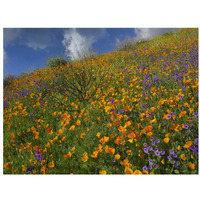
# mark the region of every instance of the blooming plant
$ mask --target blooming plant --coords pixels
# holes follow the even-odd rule
[[[158,37],[151,40],[129,45],[127,49],[64,64],[56,67],[39,69],[13,80],[4,86],[4,113],[3,124],[4,128],[3,137],[3,150],[4,174],[137,174],[198,174],[198,29],[181,29],[175,32]]]

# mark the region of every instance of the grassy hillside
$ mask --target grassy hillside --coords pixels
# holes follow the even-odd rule
[[[4,174],[106,174],[198,174],[198,29],[182,29],[175,32],[168,33],[149,41],[133,45],[125,51],[118,51],[71,63],[54,68],[44,68],[25,75],[4,88],[4,138]]]

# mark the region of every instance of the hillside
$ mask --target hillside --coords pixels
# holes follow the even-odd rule
[[[198,29],[181,29],[175,32],[164,34],[149,41],[138,43],[123,51],[115,51],[108,54],[96,56],[90,59],[68,63],[64,66],[36,70],[32,73],[23,75],[4,88],[4,115],[3,124],[4,130],[3,134],[4,146],[4,174],[125,174],[198,174]]]

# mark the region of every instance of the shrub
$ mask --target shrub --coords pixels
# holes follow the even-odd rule
[[[65,65],[67,62],[64,58],[56,56],[58,57],[54,58],[49,58],[46,63],[46,66],[52,68],[53,67],[57,67],[61,65]]]
[[[4,88],[5,87],[11,85],[9,84],[13,84],[11,83],[17,78],[13,75],[8,75],[4,78],[3,83]]]

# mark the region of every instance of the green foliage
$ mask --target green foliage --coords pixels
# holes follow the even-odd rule
[[[56,87],[58,92],[62,97],[66,96],[71,98],[73,101],[78,99],[80,102],[84,103],[89,102],[91,98],[96,98],[95,94],[96,95],[97,91],[102,92],[108,86],[109,82],[106,78],[106,70],[100,70],[97,66],[93,66],[91,63],[87,63],[87,58],[89,57],[85,57],[85,59],[81,61],[81,63],[80,67],[77,67],[72,64],[69,65],[56,79]]]
[[[60,57],[56,56],[58,57],[53,58],[53,57],[48,59],[46,63],[46,66],[50,68],[55,67],[62,65],[65,65],[67,62],[64,58]]]
[[[13,75],[8,75],[4,78],[3,83],[4,87],[8,86],[13,83],[13,81],[17,78]]]

